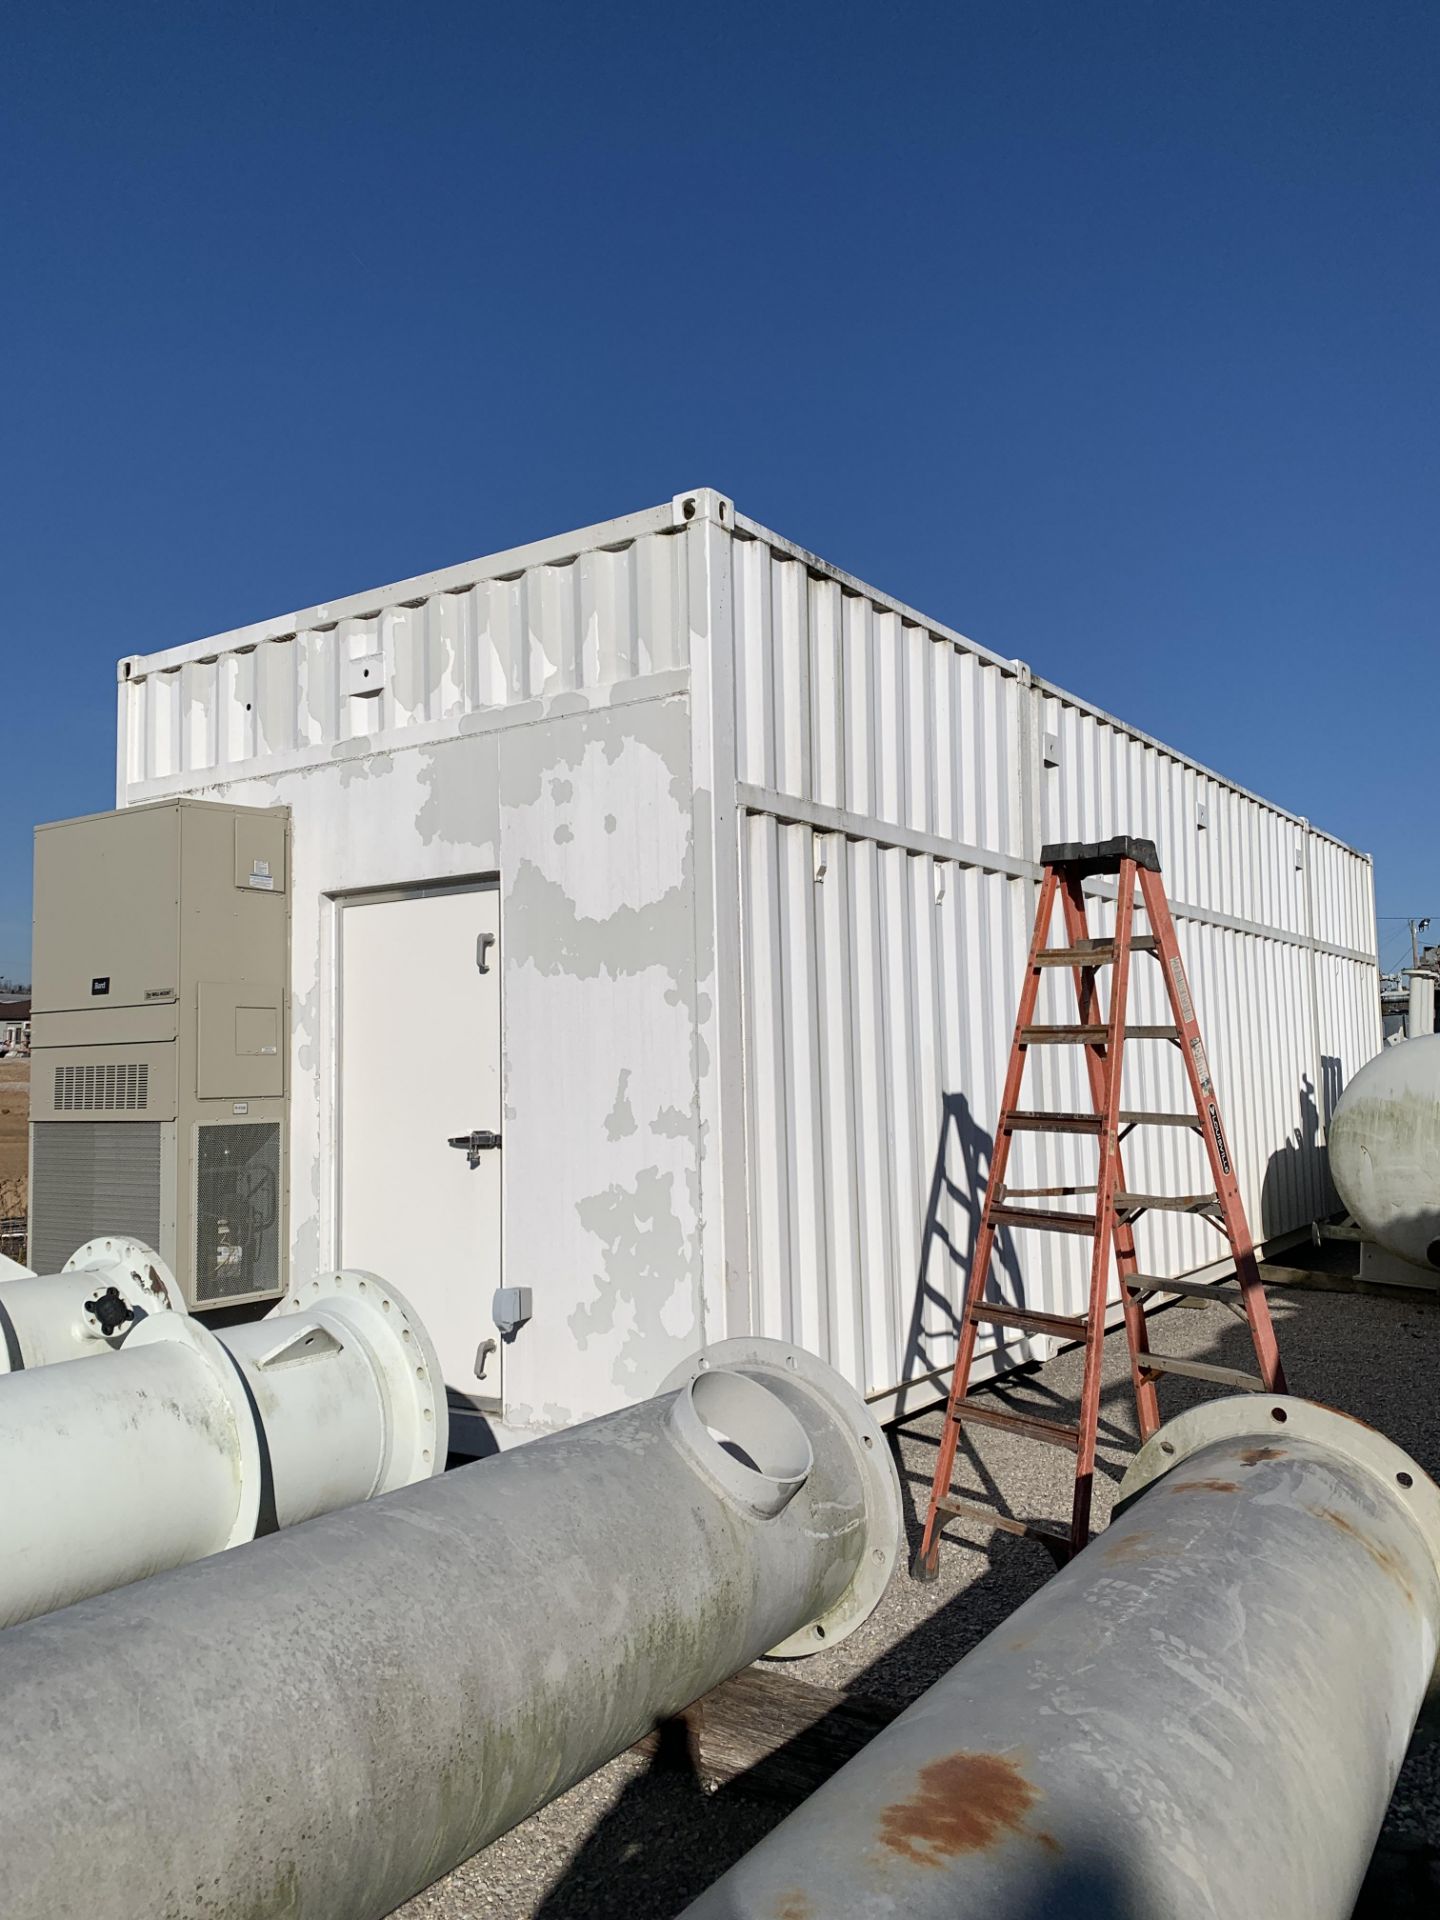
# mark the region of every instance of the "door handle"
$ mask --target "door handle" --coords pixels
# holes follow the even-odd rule
[[[486,1129],[476,1129],[465,1135],[448,1137],[448,1144],[451,1148],[467,1152],[469,1167],[475,1167],[482,1152],[500,1149],[503,1139],[499,1132]]]
[[[496,942],[496,935],[492,932],[483,932],[477,936],[476,947],[476,963],[478,972],[483,975],[487,974],[490,970],[486,957],[489,950]]]
[[[486,1376],[486,1368],[490,1355],[498,1349],[498,1342],[492,1338],[487,1338],[481,1342],[477,1350],[475,1366],[475,1376],[477,1380],[484,1380]]]

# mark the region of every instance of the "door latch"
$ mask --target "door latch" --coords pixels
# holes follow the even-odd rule
[[[501,1145],[501,1133],[479,1128],[465,1135],[448,1137],[449,1147],[467,1152],[469,1167],[478,1166],[479,1155],[483,1152],[499,1149]]]

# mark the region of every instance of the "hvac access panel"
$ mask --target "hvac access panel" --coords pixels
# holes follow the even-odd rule
[[[37,1271],[56,1271],[80,1243],[99,1234],[125,1232],[157,1245],[197,1309],[274,1298],[285,1286],[288,1125],[289,820],[287,812],[179,799],[45,826],[36,833],[31,1154],[31,1247]]]

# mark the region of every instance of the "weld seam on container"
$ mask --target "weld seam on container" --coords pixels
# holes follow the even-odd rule
[[[1264,1915],[1266,1920],[1348,1920],[1434,1668],[1440,1631],[1440,1491],[1408,1456],[1361,1422],[1297,1399],[1246,1395],[1192,1409],[1161,1429],[1132,1461],[1113,1525],[689,1908],[684,1920],[990,1920],[1064,1914],[1067,1920],[1215,1920],[1216,1915]]]
[[[222,1550],[441,1471],[446,1456],[446,1409],[429,1335],[399,1295],[373,1275],[345,1272],[318,1278],[284,1299],[268,1317],[215,1333],[182,1311],[152,1314],[139,1323],[103,1370],[65,1361],[0,1378],[0,1625],[8,1626]]]
[[[0,1633],[0,1696],[6,1700],[7,1737],[0,1749],[0,1908],[10,1920],[83,1912],[95,1920],[191,1920],[279,1912],[333,1920],[376,1920],[766,1650],[802,1652],[840,1639],[871,1612],[892,1573],[899,1546],[899,1480],[877,1424],[852,1391],[810,1355],[760,1340],[723,1343],[678,1369],[656,1398],[468,1467]]]
[[[183,1294],[168,1266],[148,1244],[125,1236],[103,1236],[88,1241],[74,1253],[59,1274],[39,1275],[21,1268],[14,1278],[4,1279],[0,1268],[0,1374],[114,1352],[142,1319],[157,1312],[186,1310]]]

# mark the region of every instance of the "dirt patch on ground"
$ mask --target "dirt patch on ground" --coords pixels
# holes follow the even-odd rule
[[[24,1211],[24,1192],[27,1173],[30,1070],[31,1063],[28,1059],[0,1058],[0,1217]]]

